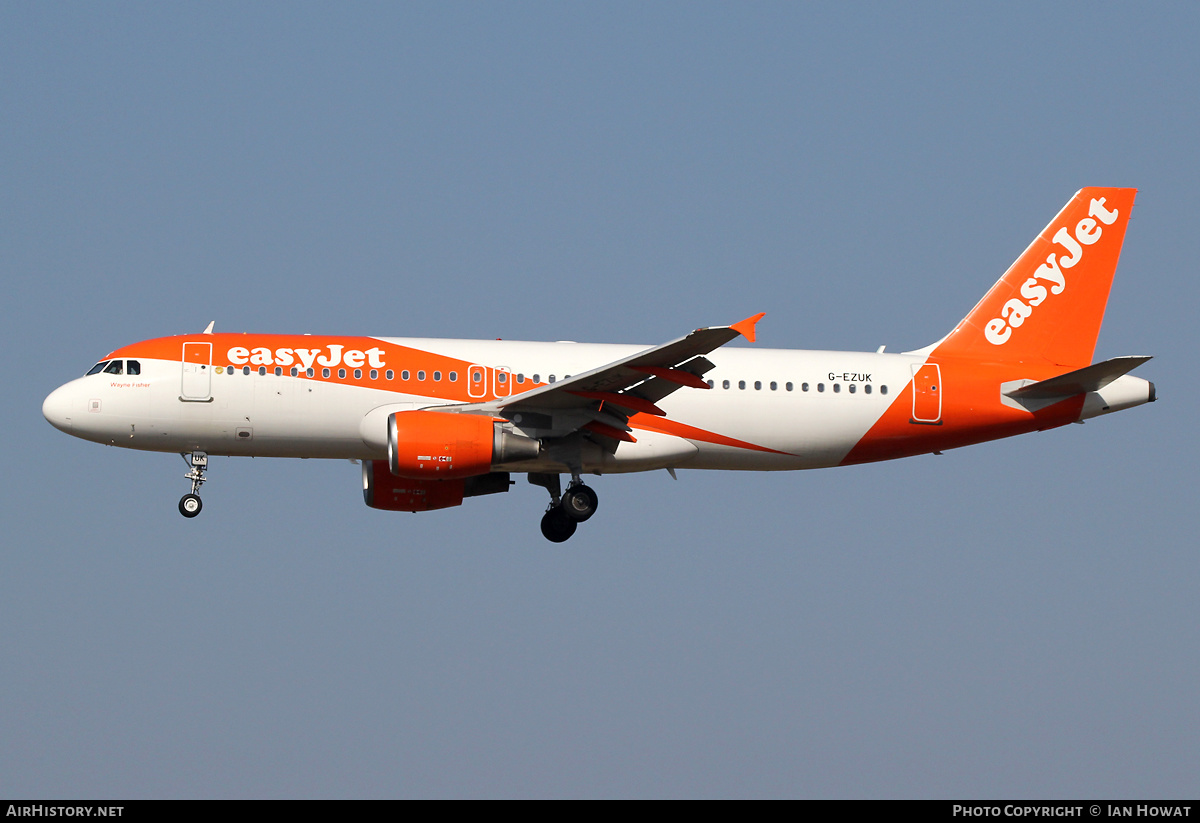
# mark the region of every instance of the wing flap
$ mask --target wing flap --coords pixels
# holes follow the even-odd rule
[[[656,416],[665,416],[665,412],[651,402],[631,392],[619,393],[615,392],[571,391],[568,393],[593,400],[598,400],[605,404],[611,404],[633,412],[641,412]]]
[[[702,389],[707,389],[711,388],[700,376],[684,369],[649,366],[633,367],[635,371],[649,375],[653,377],[657,377],[680,386]]]
[[[623,442],[635,443],[638,441],[629,432],[622,430],[598,421],[593,421],[584,425],[582,428],[599,435]]]

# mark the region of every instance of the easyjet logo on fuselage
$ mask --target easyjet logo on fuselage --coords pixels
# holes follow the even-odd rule
[[[226,355],[230,363],[236,365],[244,364],[290,366],[298,362],[303,369],[310,369],[316,364],[325,367],[335,367],[342,364],[350,368],[360,368],[365,365],[376,369],[385,367],[383,357],[385,351],[376,347],[364,351],[354,349],[346,350],[342,344],[331,344],[323,348],[298,348],[282,347],[273,350],[265,347],[248,348],[244,347],[233,347],[228,350]]]
[[[1042,304],[1048,296],[1061,294],[1066,289],[1066,277],[1063,271],[1073,268],[1082,260],[1085,247],[1094,245],[1103,234],[1103,227],[1113,224],[1119,215],[1118,211],[1105,209],[1106,197],[1090,200],[1088,216],[1077,223],[1073,235],[1065,226],[1058,229],[1051,240],[1066,250],[1068,256],[1060,257],[1058,253],[1051,253],[1043,264],[1020,286],[1020,295],[1024,300],[1013,298],[1008,300],[1001,309],[1001,316],[990,320],[986,325],[984,333],[987,341],[995,345],[1002,345],[1008,341],[1014,329],[1019,327],[1032,315],[1034,308]]]

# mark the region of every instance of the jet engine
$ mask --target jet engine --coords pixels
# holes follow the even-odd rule
[[[469,497],[509,491],[510,479],[508,472],[493,472],[475,477],[441,480],[424,480],[397,477],[390,472],[387,462],[367,460],[362,465],[364,503],[373,508],[392,511],[418,512],[452,507],[461,505],[465,497]]]
[[[417,410],[393,413],[388,419],[388,463],[391,473],[399,477],[421,480],[441,480],[459,479],[488,474],[494,465],[534,459],[541,453],[539,441],[505,429],[502,422],[487,416]]]

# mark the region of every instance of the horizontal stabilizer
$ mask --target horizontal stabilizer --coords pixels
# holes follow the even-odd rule
[[[1151,356],[1126,356],[1111,359],[1041,381],[1003,392],[1014,400],[1038,400],[1061,399],[1084,393],[1098,391],[1122,376],[1151,359]]]

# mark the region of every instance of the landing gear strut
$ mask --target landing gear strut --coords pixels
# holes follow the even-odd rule
[[[531,473],[528,477],[530,483],[544,487],[550,493],[551,501],[541,521],[542,535],[552,542],[561,543],[569,539],[575,532],[579,523],[586,521],[595,513],[598,505],[598,497],[592,489],[584,484],[577,473],[573,473],[573,477],[565,494],[561,493],[561,482],[558,474],[545,474]]]
[[[190,467],[190,471],[183,476],[192,482],[192,491],[181,498],[179,502],[179,511],[184,517],[192,518],[198,515],[202,509],[202,501],[198,494],[200,488],[206,479],[204,475],[208,464],[208,457],[206,453],[197,451],[187,455],[181,455]]]

